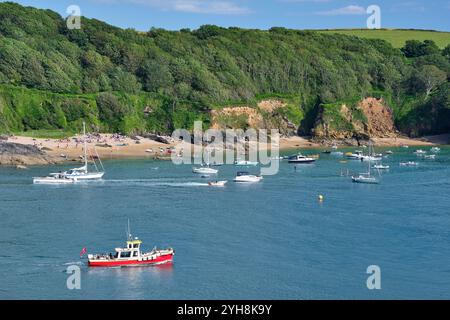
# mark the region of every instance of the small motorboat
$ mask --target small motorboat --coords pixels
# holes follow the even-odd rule
[[[419,163],[412,161],[408,161],[406,162],[400,162],[400,166],[418,166],[419,164]]]
[[[434,154],[430,155],[424,155],[424,158],[429,160],[433,160],[436,159],[436,155]]]
[[[299,154],[289,157],[288,161],[289,163],[304,164],[312,163],[316,161],[316,159],[311,157],[303,156],[302,154]]]
[[[413,152],[417,155],[422,155],[426,154],[426,151],[422,150],[423,149],[419,149]]]
[[[142,252],[140,248],[142,241],[137,238],[133,238],[130,233],[128,227],[128,237],[125,248],[115,248],[115,253],[103,254],[88,254],[88,266],[93,267],[110,267],[133,266],[156,265],[172,263],[175,252],[173,248],[161,249],[154,248],[148,252]]]
[[[377,164],[373,166],[374,169],[385,170],[389,169],[390,167],[389,165]]]
[[[201,167],[197,168],[193,168],[193,173],[206,175],[213,174],[217,174],[218,172],[218,170],[213,168],[207,167]]]
[[[362,161],[378,161],[382,160],[382,157],[381,157],[377,155],[366,155],[368,156],[363,156],[359,159]]]
[[[384,153],[388,155],[392,155],[394,153],[392,152],[394,151],[388,150]]]
[[[348,159],[357,160],[361,160],[364,156],[362,151],[358,150],[354,152],[349,152],[345,153],[345,155]]]
[[[33,180],[33,184],[50,184],[54,185],[59,184],[72,184],[76,182],[78,180],[75,178],[68,178],[61,174],[58,175],[56,174],[45,177],[34,177]]]
[[[208,185],[211,186],[222,187],[226,185],[227,181],[226,180],[224,181],[212,181],[208,182]]]
[[[438,147],[432,147],[430,150],[431,152],[436,153],[440,152],[442,150]]]
[[[255,162],[243,160],[238,160],[233,163],[237,166],[257,166],[258,164],[258,162]]]
[[[235,182],[246,183],[250,183],[259,182],[264,178],[261,176],[251,175],[247,172],[238,172],[235,178],[234,179]]]

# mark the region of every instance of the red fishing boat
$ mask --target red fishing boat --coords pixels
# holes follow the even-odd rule
[[[110,267],[131,266],[154,265],[172,263],[175,251],[171,248],[163,249],[157,249],[156,247],[149,252],[142,252],[140,248],[142,241],[137,238],[133,239],[128,230],[128,238],[125,248],[115,248],[115,253],[103,254],[88,254],[88,265],[91,267]]]

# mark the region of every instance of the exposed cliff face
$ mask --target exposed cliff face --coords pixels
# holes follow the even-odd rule
[[[36,146],[5,142],[0,142],[0,165],[44,165],[54,163],[56,162],[44,152],[38,149]]]
[[[391,110],[386,104],[384,100],[370,97],[359,102],[354,106],[343,104],[336,104],[322,105],[317,118],[315,126],[312,131],[314,138],[319,141],[332,140],[343,140],[347,142],[354,140],[366,140],[370,138],[379,138],[394,137],[398,135],[394,125],[393,115]]]
[[[386,104],[382,99],[370,98],[366,98],[360,102],[358,106],[363,112],[363,113],[367,119],[365,130],[371,138],[372,137],[382,138],[389,137],[393,137],[397,136],[397,131],[394,124],[393,115],[392,111]]]
[[[256,107],[245,106],[227,107],[217,110],[211,111],[212,128],[221,130],[229,128],[238,129],[246,129],[250,128],[259,129],[279,129],[281,134],[289,136],[295,134],[297,130],[297,126],[289,120],[285,113],[287,106],[287,104],[279,100],[264,100],[259,102]]]

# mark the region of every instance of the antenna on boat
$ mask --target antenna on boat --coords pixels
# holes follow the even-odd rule
[[[130,226],[130,222],[128,218],[127,231],[126,229],[127,238],[130,242],[132,239],[131,231]]]

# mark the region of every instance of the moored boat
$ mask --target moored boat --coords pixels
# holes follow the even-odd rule
[[[251,175],[247,172],[238,172],[235,178],[234,179],[235,182],[246,183],[250,183],[259,182],[264,178],[261,176]]]
[[[193,168],[193,173],[208,175],[209,174],[217,174],[218,172],[218,170],[213,168],[207,167],[201,167],[197,168]]]
[[[348,152],[344,155],[349,159],[356,160],[361,160],[364,156],[362,151],[358,150],[354,151],[356,152]]]
[[[419,163],[412,161],[408,161],[406,162],[400,162],[400,166],[418,166],[419,164]]]
[[[430,150],[431,152],[436,153],[440,152],[442,150],[438,147],[432,147]]]
[[[370,154],[374,154],[373,151],[373,145],[370,141],[369,144],[369,156],[365,156],[367,157],[368,165],[368,171],[365,173],[361,173],[357,176],[352,176],[352,181],[356,183],[374,184],[378,184],[379,180],[371,174],[371,163],[373,156],[370,156]],[[365,160],[362,157],[361,160]],[[372,148],[372,153],[371,151]]]
[[[356,176],[352,176],[352,181],[356,183],[374,184],[378,184],[379,182],[379,180],[373,176],[370,175],[370,173],[363,173]]]
[[[243,160],[238,160],[233,163],[237,166],[257,166],[258,164],[258,162],[255,162]]]
[[[316,161],[316,158],[310,157],[305,156],[301,154],[297,154],[290,157],[289,157],[288,161],[289,163],[304,164],[312,163]]]
[[[390,166],[389,165],[377,164],[372,167],[375,169],[386,170],[390,168]]]

